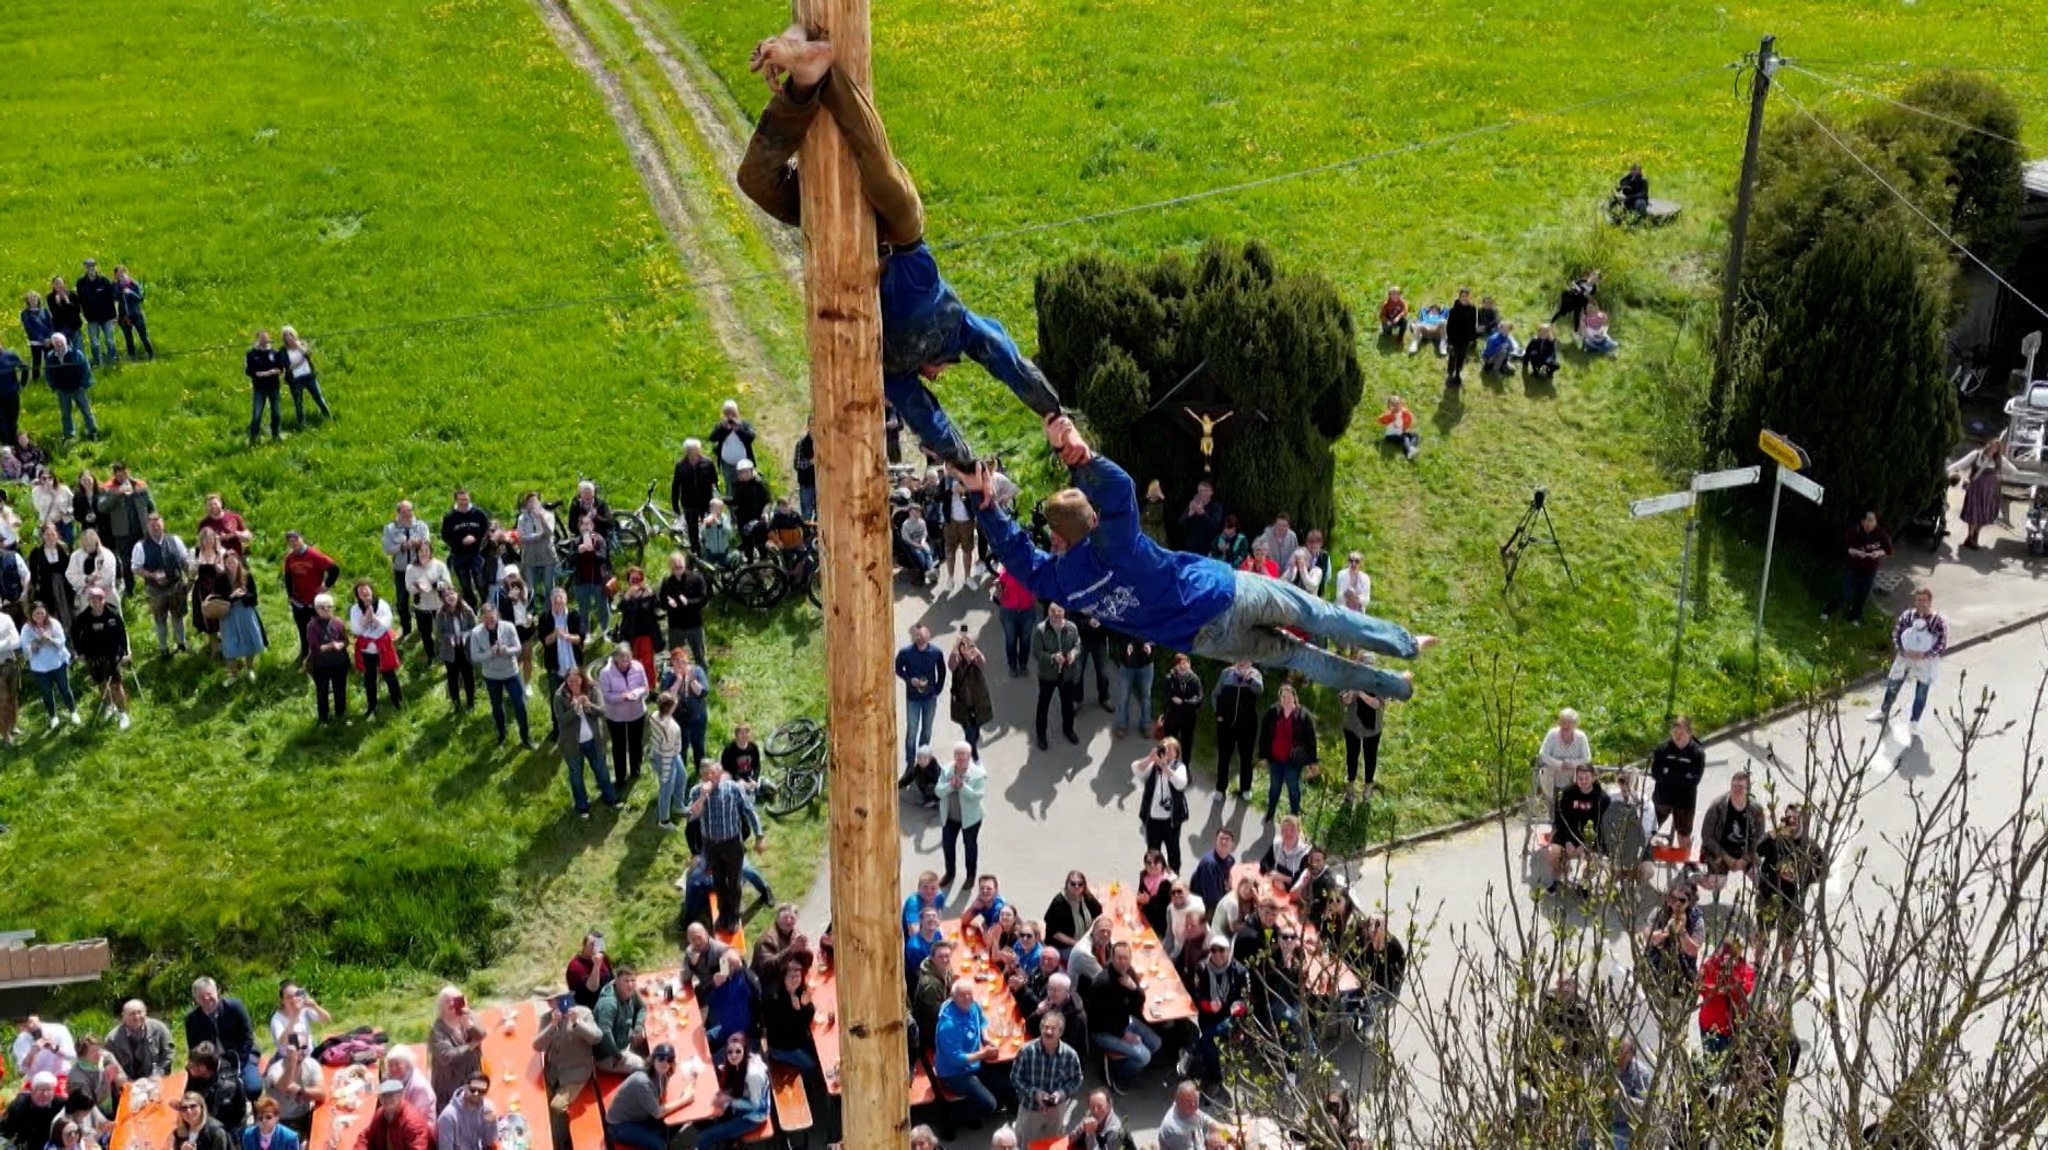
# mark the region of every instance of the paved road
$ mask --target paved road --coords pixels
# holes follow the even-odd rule
[[[996,721],[984,734],[984,761],[990,777],[980,868],[1003,876],[1007,891],[1034,914],[1051,898],[1066,868],[1079,868],[1103,882],[1136,874],[1144,849],[1128,765],[1144,747],[1138,739],[1113,740],[1109,715],[1095,705],[1092,683],[1080,723],[1081,746],[1069,746],[1055,733],[1050,751],[1038,754],[1029,742],[1035,687],[1030,679],[1010,681],[1001,665],[1000,630],[984,590],[905,594],[896,605],[900,635],[922,620],[947,647],[953,630],[964,621],[992,657]],[[2025,560],[2023,543],[2011,533],[1994,527],[1986,532],[1988,551],[1956,553],[1944,545],[1938,565],[1913,544],[1894,565],[1911,583],[1931,579],[1957,642],[2048,612],[2048,582]],[[1504,866],[1498,830],[1479,829],[1374,864],[1370,886],[1391,883],[1389,905],[1405,908],[1412,897],[1442,908],[1439,933],[1461,923],[1487,890],[1515,890],[1523,860],[1515,849]],[[1952,658],[1945,676],[1945,706],[1960,672],[2008,688],[2000,708],[2016,708],[2043,660],[2041,639],[2029,630]],[[1868,836],[1904,807],[1906,780],[1953,768],[1954,749],[1930,722],[1925,742],[1908,750],[1887,748],[1883,762],[1897,780],[1876,792]],[[1192,788],[1186,852],[1189,868],[1221,824],[1251,838],[1239,852],[1254,858],[1266,843],[1259,808],[1228,800],[1217,804],[1204,787]],[[1702,787],[1703,795],[1725,792],[1727,773],[1771,743],[1791,748],[1799,715],[1738,739],[1708,741],[1710,757],[1719,761]],[[902,872],[906,890],[921,869],[940,869],[938,820],[906,800],[901,809],[904,830]],[[1163,1084],[1119,1102],[1134,1130],[1150,1131],[1167,1104]],[[802,914],[813,927],[828,919],[829,876],[823,867]],[[943,755],[959,734],[941,704],[936,743]],[[1198,734],[1197,765],[1211,763],[1213,727]],[[1851,692],[1854,720],[1869,706],[1869,692]],[[959,1143],[960,1150],[980,1150],[981,1138],[969,1133]],[[2017,746],[2007,741],[1989,753],[2017,756]],[[1873,731],[1857,720],[1848,732],[1853,739]],[[1883,610],[1904,599],[1896,593],[1873,604]],[[1397,1029],[1397,1043],[1413,1042]],[[1532,749],[1542,732],[1531,731]]]

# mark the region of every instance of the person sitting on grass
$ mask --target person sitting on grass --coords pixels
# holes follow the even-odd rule
[[[1415,460],[1419,454],[1420,435],[1416,430],[1416,417],[1400,395],[1391,395],[1386,402],[1386,411],[1376,419],[1383,429],[1383,442],[1399,447],[1410,461]]]
[[[1620,344],[1611,337],[1608,328],[1608,315],[1596,303],[1587,309],[1579,334],[1582,350],[1597,354],[1607,354],[1618,350]]]
[[[1447,353],[1446,341],[1448,318],[1447,309],[1440,304],[1429,304],[1424,307],[1415,319],[1410,331],[1411,337],[1407,347],[1407,354],[1416,354],[1424,343],[1434,344],[1439,357]]]
[[[1409,324],[1409,307],[1398,286],[1390,286],[1378,312],[1381,339],[1391,338],[1398,343],[1405,339]]]
[[[1552,324],[1546,323],[1540,325],[1537,333],[1524,350],[1522,358],[1522,371],[1525,377],[1532,376],[1546,379],[1556,373],[1559,367],[1559,354]]]
[[[1513,371],[1513,364],[1524,352],[1512,333],[1513,323],[1500,320],[1488,336],[1482,350],[1482,370],[1508,374]]]
[[[833,71],[834,45],[796,25],[758,44],[749,65],[775,92],[758,123],[737,174],[741,190],[771,216],[790,226],[801,225],[801,200],[795,156],[820,108],[837,124],[860,171],[862,188],[875,215],[881,251],[880,288],[885,397],[930,453],[955,468],[973,467],[973,452],[927,385],[964,355],[980,363],[1048,424],[1061,415],[1060,400],[1037,366],[1022,354],[1001,323],[970,311],[943,278],[924,239],[924,213],[919,193],[908,172],[894,158],[883,126],[865,90]]]
[[[990,469],[982,468],[967,481],[984,495],[978,518],[1004,564],[1042,598],[1087,611],[1122,634],[1163,647],[1231,663],[1246,660],[1295,671],[1335,689],[1360,689],[1382,698],[1406,700],[1414,693],[1410,673],[1393,673],[1322,650],[1282,629],[1293,628],[1336,643],[1411,660],[1437,640],[1410,634],[1405,628],[1319,600],[1289,582],[1231,570],[1214,560],[1163,549],[1139,532],[1135,485],[1129,475],[1111,461],[1094,455],[1069,419],[1048,423],[1047,439],[1068,465],[1076,485],[1047,498],[1044,509],[1050,529],[1064,550],[1057,555],[1038,550],[1014,520],[994,506],[988,495]]]
[[[1611,207],[1617,214],[1624,213],[1638,220],[1648,213],[1650,201],[1650,185],[1639,163],[1632,163],[1627,172],[1618,182],[1611,196]]]
[[[1476,329],[1479,336],[1483,338],[1492,336],[1501,322],[1500,312],[1494,296],[1482,294],[1475,316]]]

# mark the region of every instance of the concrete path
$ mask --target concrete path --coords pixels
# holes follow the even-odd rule
[[[1092,682],[1078,726],[1083,744],[1071,747],[1054,730],[1050,751],[1037,753],[1030,740],[1036,683],[1008,678],[1000,653],[1001,632],[985,589],[904,593],[896,606],[899,638],[917,621],[930,626],[938,644],[950,649],[952,632],[965,622],[989,656],[996,720],[984,733],[983,761],[990,778],[979,869],[1002,876],[1005,892],[1035,917],[1053,896],[1067,868],[1081,869],[1099,886],[1136,875],[1144,852],[1129,765],[1147,745],[1137,738],[1112,739],[1111,716],[1096,705]],[[1906,578],[1900,590],[1874,600],[1873,608],[1891,613],[1905,604],[1905,587],[1930,581],[1951,627],[1951,643],[1961,643],[2048,614],[2048,560],[2027,561],[2022,538],[1995,526],[1985,531],[1986,552],[1955,551],[1963,535],[1957,527],[1937,560],[1920,544],[1906,544],[1890,566]],[[1488,889],[1511,890],[1524,876],[1504,868],[1498,829],[1479,829],[1374,863],[1370,886],[1391,881],[1394,907],[1416,900],[1441,909],[1440,932],[1464,921]],[[1214,800],[1204,781],[1213,758],[1213,727],[1205,723],[1197,738],[1197,785],[1190,788],[1191,815],[1183,848],[1188,869],[1222,824],[1239,832],[1241,857],[1257,857],[1269,837],[1262,823],[1263,775],[1251,804]],[[1956,673],[1970,668],[1973,683],[1994,675],[2005,689],[2004,707],[2016,707],[2042,661],[2042,642],[2029,630],[1951,660],[1942,699],[1953,704]],[[1728,773],[1773,740],[1784,747],[1799,718],[1795,716],[1734,740],[1708,739],[1710,758],[1719,760],[1702,786],[1702,795],[1724,793]],[[925,869],[941,870],[938,821],[907,798],[902,805],[904,889]],[[1137,1132],[1154,1129],[1169,1100],[1163,1074],[1149,1088],[1119,1100],[1119,1109]],[[1930,723],[1926,740],[1899,758],[1901,776],[1953,767],[1954,750]],[[804,908],[803,921],[814,928],[829,918],[829,872],[824,864]],[[943,758],[960,733],[941,703],[934,744]],[[980,1150],[987,1136],[965,1133],[956,1150]],[[1881,791],[1902,804],[1903,786]],[[1507,851],[1513,869],[1523,864],[1516,850]],[[1866,710],[1867,690],[1850,694]],[[1543,732],[1531,730],[1531,753]]]

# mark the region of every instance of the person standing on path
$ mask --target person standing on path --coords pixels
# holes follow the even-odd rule
[[[1933,610],[1932,589],[1924,586],[1914,590],[1912,607],[1901,613],[1895,621],[1892,634],[1896,657],[1887,675],[1885,691],[1880,705],[1867,716],[1868,722],[1885,722],[1906,680],[1910,678],[1914,684],[1914,697],[1909,719],[1909,734],[1916,739],[1922,734],[1920,724],[1928,696],[1938,677],[1942,658],[1948,645],[1948,631],[1945,619]]]
[[[1462,386],[1462,369],[1478,336],[1477,311],[1472,301],[1470,289],[1461,287],[1448,314],[1446,336],[1448,347],[1447,369],[1445,385],[1448,389]]]
[[[1660,828],[1667,818],[1671,820],[1673,834],[1678,848],[1689,853],[1691,848],[1698,786],[1704,774],[1706,759],[1703,747],[1694,740],[1690,718],[1680,714],[1672,720],[1670,738],[1653,752],[1650,767],[1655,818]]]
[[[1308,711],[1299,705],[1293,685],[1282,685],[1277,702],[1262,718],[1259,728],[1259,748],[1269,770],[1269,793],[1264,818],[1267,823],[1273,822],[1283,784],[1288,792],[1290,814],[1299,817],[1302,776],[1305,770],[1319,761],[1314,720]]]
[[[951,719],[961,727],[964,741],[972,747],[974,757],[978,762],[982,727],[993,719],[992,694],[987,680],[986,657],[963,623],[954,648],[947,658],[947,666],[951,674],[949,691]]]
[[[1048,748],[1047,728],[1048,706],[1056,693],[1059,701],[1063,734],[1071,744],[1080,744],[1073,724],[1083,695],[1080,663],[1080,637],[1077,627],[1067,619],[1063,608],[1056,603],[1048,606],[1046,618],[1033,632],[1032,654],[1038,681],[1035,730],[1037,747],[1041,752]]]
[[[1141,737],[1149,737],[1153,724],[1151,690],[1154,677],[1153,644],[1136,638],[1116,636],[1113,643],[1119,665],[1118,712],[1113,734],[1120,738],[1127,732],[1134,731]]]
[[[1949,474],[1960,478],[1965,487],[1960,516],[1969,529],[1961,547],[1974,550],[1981,549],[1980,535],[1982,528],[2000,517],[2002,499],[2001,486],[2005,481],[2017,482],[2020,478],[2017,469],[2007,456],[2003,433],[1986,438],[1979,447],[1958,460],[1948,468]]]
[[[1193,759],[1197,721],[1204,694],[1203,684],[1192,668],[1190,658],[1184,653],[1176,653],[1166,679],[1162,712],[1163,734],[1178,741],[1184,762]]]
[[[964,844],[965,879],[971,884],[978,875],[978,837],[985,814],[984,801],[986,782],[985,768],[973,755],[970,745],[963,741],[955,745],[950,766],[941,774],[937,789],[937,795],[942,823],[941,848],[945,871],[939,882],[940,891],[949,890],[956,875],[955,862],[956,843]]]
[[[946,683],[946,657],[932,643],[929,629],[919,622],[910,629],[910,642],[898,651],[894,665],[895,675],[905,683],[906,711],[904,733],[904,765],[907,770],[914,759],[917,748],[932,743],[937,705]]]
[[[264,411],[268,406],[271,439],[281,440],[281,391],[283,377],[289,366],[285,354],[272,346],[270,333],[265,329],[255,332],[254,344],[245,354],[245,372],[251,383],[251,416],[248,427],[248,443],[253,446],[257,441]]]
[[[1262,671],[1249,660],[1241,660],[1222,671],[1211,699],[1217,725],[1217,773],[1216,790],[1219,796],[1229,791],[1230,764],[1233,754],[1239,758],[1238,796],[1241,801],[1250,801],[1254,765],[1253,752],[1259,725],[1263,683]]]
[[[797,487],[800,514],[805,521],[814,523],[817,518],[818,497],[817,490],[816,458],[812,416],[807,414],[804,433],[797,442],[793,451],[792,468]]]
[[[1175,739],[1166,736],[1145,756],[1132,763],[1132,770],[1141,787],[1139,810],[1147,850],[1163,851],[1169,871],[1178,874],[1181,868],[1181,829],[1189,816],[1185,793],[1188,783],[1188,772]]]
[[[1847,621],[1852,624],[1861,624],[1864,609],[1884,558],[1894,552],[1893,540],[1880,525],[1875,511],[1866,510],[1857,524],[1850,528],[1845,537],[1846,561],[1839,591],[1822,610],[1821,619],[1825,622],[1837,611],[1847,606]]]
[[[1374,788],[1385,710],[1384,701],[1363,691],[1346,691],[1339,696],[1344,706],[1343,732],[1346,770],[1346,802],[1357,802],[1371,797]]]
[[[1036,597],[1020,579],[999,565],[993,598],[997,608],[1004,641],[1005,663],[1012,678],[1024,677],[1030,670],[1033,631],[1039,622]]]

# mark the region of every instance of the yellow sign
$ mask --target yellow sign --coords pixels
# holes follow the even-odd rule
[[[1763,453],[1785,469],[1796,472],[1802,470],[1809,462],[1805,452],[1787,439],[1772,431],[1760,430],[1758,444]]]

